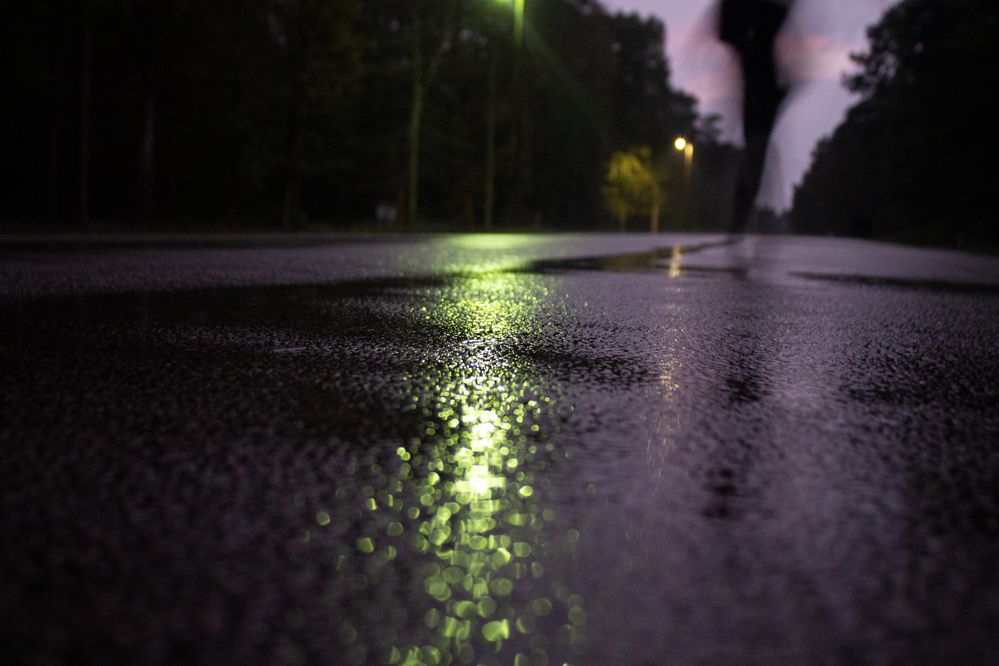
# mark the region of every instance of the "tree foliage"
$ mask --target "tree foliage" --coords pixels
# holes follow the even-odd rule
[[[515,39],[512,4],[488,0],[249,0],[199,3],[188,0],[40,0],[10,6],[0,33],[4,72],[0,84],[7,103],[0,110],[8,147],[3,157],[10,196],[2,213],[7,220],[65,223],[92,218],[127,225],[149,220],[232,221],[295,227],[320,219],[336,227],[371,222],[377,206],[394,208],[409,227],[420,218],[454,228],[481,228],[487,217],[507,226],[592,227],[612,223],[600,196],[610,156],[646,145],[652,162],[663,163],[675,134],[696,135],[696,101],[670,86],[664,26],[655,19],[610,13],[596,0],[527,0],[522,43]]]
[[[798,230],[815,233],[837,233],[916,240],[923,242],[996,244],[999,207],[994,191],[993,158],[999,148],[999,130],[992,120],[999,111],[999,103],[992,92],[999,83],[999,7],[984,0],[905,0],[887,11],[868,31],[869,49],[853,57],[860,70],[844,80],[848,88],[862,96],[833,134],[816,147],[813,165],[796,191],[793,214]]]
[[[652,161],[652,150],[648,147],[644,146],[630,151],[622,151],[614,153],[609,162],[603,193],[605,204],[623,230],[629,217],[642,214],[650,216],[650,227],[654,230],[658,230],[659,214],[664,198],[663,177]]]

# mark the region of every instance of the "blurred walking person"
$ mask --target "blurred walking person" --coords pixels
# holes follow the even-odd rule
[[[743,122],[745,153],[738,177],[730,231],[739,234],[746,229],[761,182],[768,146],[778,112],[788,90],[779,80],[774,51],[777,36],[786,19],[794,0],[721,0],[718,30],[720,39],[734,48],[739,59],[743,83]]]

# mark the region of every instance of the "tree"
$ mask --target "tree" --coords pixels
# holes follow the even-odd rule
[[[613,154],[608,165],[606,180],[602,191],[606,207],[616,219],[620,231],[624,231],[628,218],[640,214],[649,214],[650,231],[659,232],[659,216],[664,197],[661,175],[652,163],[652,155],[650,147],[644,146],[630,151],[620,151]]]
[[[409,8],[409,24],[411,88],[408,140],[407,220],[411,223],[418,222],[421,144],[427,96],[434,85],[444,56],[452,38],[455,7],[453,3],[425,2],[410,0],[407,4]]]
[[[360,59],[360,46],[355,32],[360,8],[355,2],[330,3],[319,0],[291,0],[285,4],[283,41],[286,45],[290,82],[288,113],[288,142],[282,226],[289,229],[300,214],[303,182],[307,166],[306,137],[310,123],[321,110],[335,114],[350,97],[349,88],[359,75]]]
[[[992,182],[992,157],[999,148],[999,130],[989,121],[999,110],[995,96],[982,93],[999,85],[999,8],[984,0],[955,0],[945,3],[928,0],[905,0],[887,11],[868,31],[869,49],[853,57],[860,70],[844,80],[847,87],[862,96],[830,138],[816,149],[812,166],[795,192],[793,215],[800,231],[857,234],[940,243],[996,243],[999,239],[995,223],[999,208]]]
[[[507,225],[589,228],[612,223],[600,194],[612,154],[646,145],[659,165],[675,134],[693,135],[694,100],[670,87],[664,25],[654,20],[611,14],[597,0],[531,0],[507,3],[490,0],[222,0],[207,4],[189,0],[37,0],[12,5],[0,27],[0,91],[9,104],[0,105],[0,124],[7,134],[3,159],[9,195],[2,215],[19,221],[95,219],[104,224],[147,224],[295,226],[307,217],[332,226],[366,223],[378,206],[393,202],[413,229],[420,224],[452,228],[502,225],[495,211],[506,210]]]
[[[80,47],[79,80],[79,194],[77,215],[80,225],[86,225],[90,218],[90,185],[91,173],[90,169],[91,137],[91,93],[93,49],[93,28],[89,0],[83,0],[80,4]]]
[[[625,145],[646,142],[656,156],[670,148],[676,135],[692,136],[696,117],[694,98],[673,89],[670,85],[670,69],[665,55],[666,32],[664,24],[653,17],[643,18],[636,14],[618,13],[612,20],[615,71],[613,81],[614,125],[615,139]]]

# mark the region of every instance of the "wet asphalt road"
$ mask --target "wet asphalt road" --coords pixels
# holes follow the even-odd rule
[[[791,664],[999,664],[999,260],[848,240],[750,237],[732,245],[717,237],[639,236],[231,237],[0,240],[0,648],[4,663],[174,663]]]

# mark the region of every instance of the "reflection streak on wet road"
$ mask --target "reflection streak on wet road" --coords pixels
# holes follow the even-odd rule
[[[715,237],[618,236],[219,239],[196,242],[0,243],[0,417],[0,497],[2,646],[19,661],[472,664],[995,662],[993,631],[999,616],[999,350],[999,261],[969,255],[827,239],[750,239],[737,246]]]
[[[395,452],[401,460],[386,488],[368,500],[369,508],[387,516],[362,523],[358,549],[372,556],[375,571],[398,558],[406,562],[428,597],[423,604],[411,604],[407,612],[418,620],[403,631],[394,625],[362,627],[366,654],[383,656],[388,663],[470,662],[488,655],[505,663],[516,660],[543,663],[574,650],[585,615],[581,600],[563,581],[551,580],[542,560],[554,544],[573,546],[564,527],[556,534],[554,511],[543,504],[545,458],[557,460],[552,414],[563,408],[554,389],[527,362],[503,351],[503,345],[537,330],[538,310],[552,302],[546,289],[532,276],[484,271],[462,276],[416,309],[416,318],[453,336],[421,369],[402,376],[401,393],[421,415],[420,430]]]

